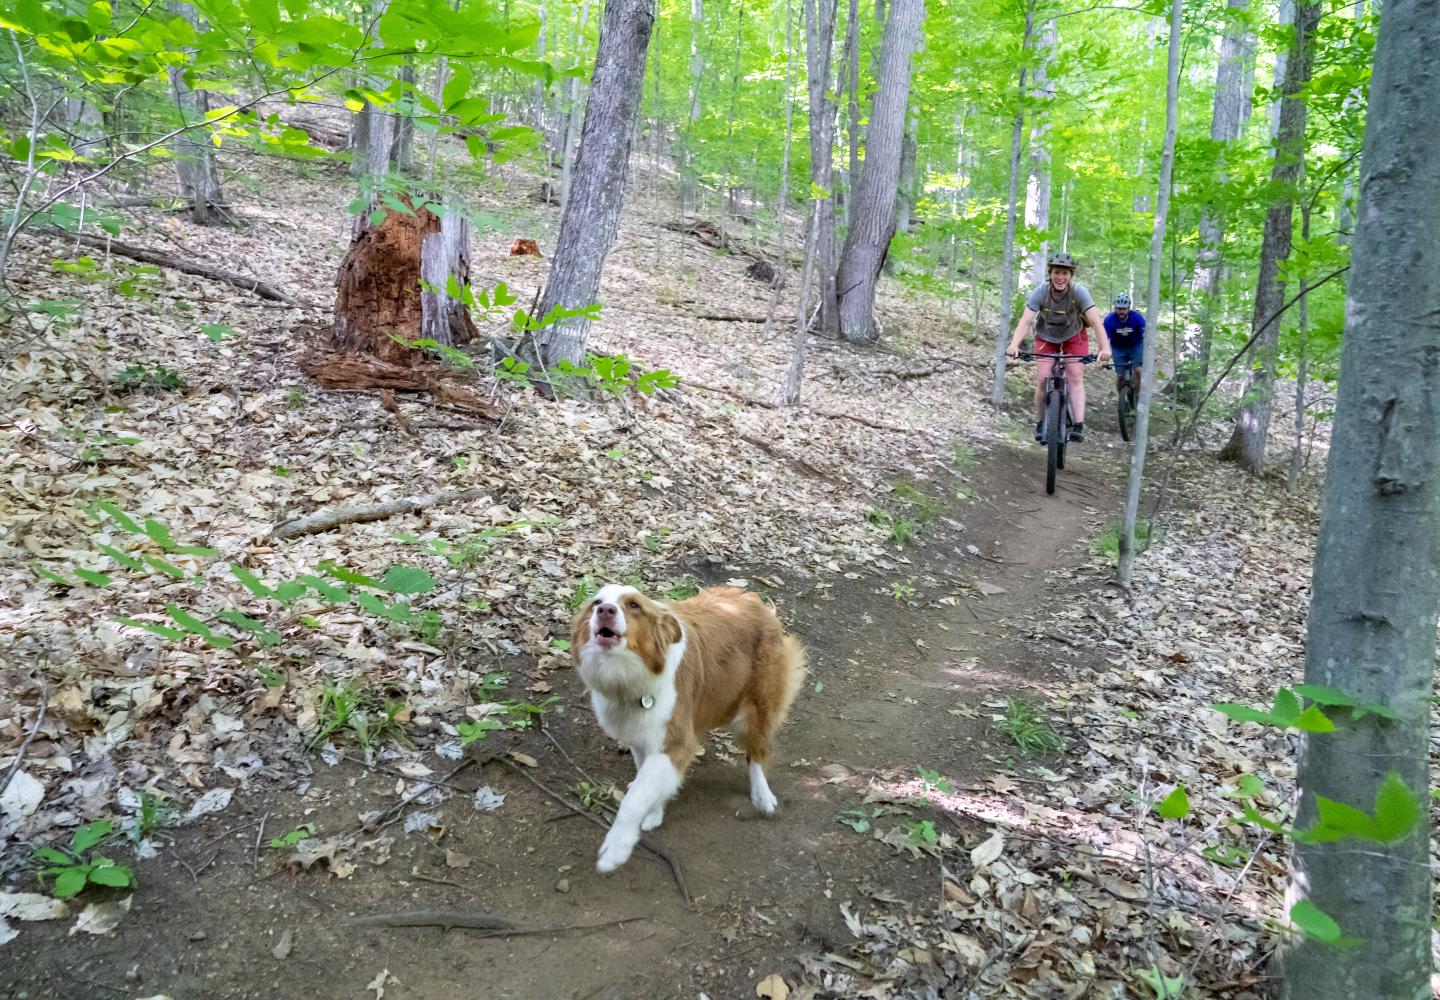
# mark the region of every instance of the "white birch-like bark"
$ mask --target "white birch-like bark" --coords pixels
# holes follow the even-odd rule
[[[1027,89],[1027,67],[1022,66],[1019,75],[1018,98],[1013,119],[1008,188],[1006,206],[1006,224],[1002,255],[1000,321],[996,339],[991,405],[998,411],[1004,402],[1004,382],[1006,367],[1006,349],[1011,333],[1016,278],[1015,255],[1015,240],[1018,191],[1023,137],[1024,105]],[[1034,28],[1033,3],[1027,5],[1021,53],[1022,61],[1027,57]]]
[[[785,8],[786,30],[786,71],[784,88],[785,131],[777,212],[777,223],[779,247],[772,290],[762,334],[762,340],[768,341],[773,325],[775,315],[788,272],[788,223],[790,159],[793,131],[794,39],[791,0],[786,0]],[[788,401],[789,383],[787,378],[786,396]],[[798,374],[795,392],[798,398]]]
[[[1046,234],[1050,226],[1051,188],[1052,179],[1050,142],[1051,114],[1048,106],[1053,102],[1055,88],[1048,71],[1058,44],[1058,31],[1055,19],[1051,18],[1045,21],[1038,34],[1039,61],[1035,69],[1031,94],[1045,105],[1034,112],[1029,138],[1030,160],[1025,213],[1027,226]],[[1037,285],[1047,280],[1048,238],[1042,237],[1038,245],[1031,250],[1027,269],[1030,282]]]
[[[1166,122],[1157,191],[1156,208],[1149,255],[1147,311],[1153,327],[1144,340],[1141,387],[1136,409],[1135,424],[1123,525],[1120,539],[1119,578],[1127,590],[1131,585],[1136,554],[1135,535],[1148,439],[1151,406],[1154,394],[1156,341],[1161,310],[1160,285],[1179,113],[1179,79],[1183,0],[1171,0],[1166,93]]]

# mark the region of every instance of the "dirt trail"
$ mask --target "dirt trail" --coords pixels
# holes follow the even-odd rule
[[[749,804],[743,765],[725,762],[723,741],[713,739],[654,838],[680,858],[694,903],[686,907],[664,864],[642,851],[618,873],[602,878],[592,868],[602,831],[566,812],[502,766],[473,767],[455,779],[466,791],[484,783],[507,796],[500,810],[481,814],[463,792],[434,808],[445,828],[438,842],[394,825],[388,862],[361,861],[348,878],[285,869],[279,852],[254,848],[262,815],[266,839],[310,821],[326,836],[354,827],[358,813],[391,805],[397,780],[344,761],[330,768],[316,761],[313,785],[303,798],[292,787],[239,796],[228,811],[177,833],[174,847],[138,868],[141,888],[129,919],[111,936],[66,938],[60,925],[31,925],[7,950],[0,990],[5,997],[346,998],[369,996],[384,969],[384,998],[646,998],[750,997],[758,979],[777,971],[795,983],[801,957],[829,950],[849,939],[840,904],[862,909],[870,895],[932,909],[941,882],[933,859],[914,860],[835,820],[860,805],[871,782],[906,782],[922,764],[962,787],[995,772],[1015,750],[995,741],[983,703],[1016,691],[1042,692],[1055,663],[1081,670],[1093,654],[1032,629],[1026,610],[1072,599],[1047,573],[1087,562],[1090,542],[1116,506],[1124,453],[1108,428],[1077,449],[1054,497],[1044,495],[1040,449],[1003,440],[978,456],[967,480],[975,495],[956,502],[886,576],[856,577],[819,590],[776,567],[709,567],[704,581],[783,579],[769,592],[811,652],[811,677],[781,738],[770,780],[783,805],[775,821],[758,820]],[[555,685],[570,710],[548,717],[551,734],[573,765],[538,731],[509,743],[535,758],[534,777],[561,792],[581,781],[575,765],[600,781],[628,782],[632,764],[600,734],[569,671]],[[425,908],[500,915],[525,928],[561,928],[635,918],[630,925],[510,938],[484,938],[469,930],[352,927],[351,915]],[[288,931],[294,950],[278,959],[274,950]],[[425,763],[438,771],[453,765],[427,753]]]

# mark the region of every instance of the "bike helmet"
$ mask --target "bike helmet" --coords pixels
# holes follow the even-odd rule
[[[1065,268],[1073,272],[1078,270],[1078,263],[1075,258],[1067,252],[1061,251],[1050,256],[1047,262],[1047,268],[1052,268],[1057,266]]]
[[[1130,309],[1132,304],[1130,296],[1124,292],[1116,295],[1113,301],[1113,308],[1118,309]]]

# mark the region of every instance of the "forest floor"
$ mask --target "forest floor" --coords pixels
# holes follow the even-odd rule
[[[0,692],[0,767],[39,725],[0,807],[6,891],[35,892],[33,846],[65,843],[77,822],[107,816],[136,833],[103,849],[136,872],[138,889],[95,890],[39,922],[0,923],[0,995],[20,997],[554,997],[1165,996],[1162,973],[1211,997],[1261,997],[1285,870],[1283,848],[1234,820],[1245,774],[1261,778],[1261,811],[1282,815],[1293,778],[1288,738],[1208,712],[1212,701],[1268,702],[1276,686],[1298,680],[1315,504],[1187,455],[1176,468],[1165,532],[1142,559],[1133,595],[1115,589],[1099,537],[1118,515],[1128,453],[1113,430],[1106,379],[1090,382],[1099,413],[1052,497],[1043,493],[1043,453],[1028,440],[1026,371],[1012,377],[1009,417],[986,411],[989,346],[933,299],[886,292],[884,351],[812,341],[804,402],[791,412],[773,406],[791,336],[760,337],[768,289],[744,277],[745,260],[658,225],[666,216],[636,198],[608,266],[595,345],[677,373],[681,386],[653,396],[552,403],[497,385],[505,419],[492,422],[403,398],[395,415],[368,393],[321,393],[297,371],[296,356],[323,333],[326,310],[273,307],[230,288],[99,258],[92,269],[62,242],[29,244],[31,294],[80,303],[69,324],[13,353],[1,427],[7,489],[0,617],[11,652]],[[564,648],[571,608],[588,585],[629,578],[658,596],[737,580],[766,594],[810,651],[810,674],[770,769],[782,809],[768,822],[754,815],[734,743],[715,734],[653,841],[677,866],[644,849],[612,876],[594,873],[601,809],[630,778],[630,761],[598,731]],[[249,228],[205,233],[156,212],[143,239],[254,273],[322,304],[347,236],[339,184],[278,179],[235,200]],[[505,280],[527,302],[546,265],[505,255],[512,238],[553,232],[555,210],[525,203],[528,180],[515,173],[483,195],[497,227],[475,241],[475,283]],[[299,513],[454,488],[477,491],[461,502],[279,543],[269,527]],[[424,569],[437,586],[412,601],[430,619],[395,621],[324,589],[357,572],[378,581],[394,570]],[[192,628],[166,639],[119,620],[164,626],[238,609],[275,632],[268,645],[241,630],[216,649]],[[271,583],[307,573],[313,594],[283,609],[240,582],[232,563]],[[436,925],[488,914],[521,933],[387,925],[384,915],[420,910]],[[335,692],[359,698],[367,718],[307,744],[335,715]],[[1192,812],[1167,821],[1152,807],[1185,786]],[[35,667],[45,674],[50,711],[38,722]],[[484,720],[496,728],[464,748],[459,737]]]

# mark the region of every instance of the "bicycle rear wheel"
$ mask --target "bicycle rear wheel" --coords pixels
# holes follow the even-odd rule
[[[1063,401],[1059,392],[1052,392],[1047,401],[1045,420],[1047,451],[1046,494],[1055,493],[1055,480],[1057,468],[1063,468],[1064,441],[1063,437],[1069,430],[1063,426]]]
[[[1130,441],[1133,428],[1134,406],[1133,390],[1128,381],[1119,389],[1118,400],[1118,411],[1119,429],[1122,439],[1126,442]]]

